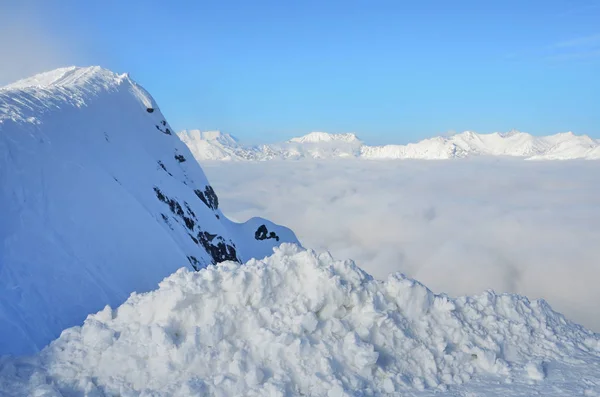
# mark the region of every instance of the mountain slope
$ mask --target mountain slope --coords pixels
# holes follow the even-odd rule
[[[155,287],[158,281],[182,266],[198,269],[223,260],[244,261],[269,255],[273,247],[283,242],[298,242],[292,231],[257,217],[241,225],[228,220],[219,209],[217,196],[189,150],[175,135],[151,96],[125,74],[119,75],[98,67],[80,68],[73,67],[55,70],[0,88],[0,259],[0,354],[34,352],[56,337],[64,328],[80,323],[89,312],[98,310],[106,304],[119,305],[134,291],[146,291]]]
[[[220,140],[206,138],[199,132],[192,136],[185,131],[177,134],[191,148],[195,158],[199,161],[210,160],[258,160],[320,158],[400,159],[443,159],[462,158],[472,156],[508,156],[539,160],[570,159],[597,159],[600,142],[585,136],[577,136],[571,133],[561,133],[549,136],[535,137],[527,133],[516,131],[505,133],[479,134],[469,131],[447,137],[436,137],[405,145],[368,146],[363,144],[354,134],[329,134],[322,132],[312,132],[302,137],[294,138],[286,142],[259,146],[243,146],[231,135],[219,133]]]
[[[194,273],[183,269],[164,280],[156,291],[133,296],[117,309],[107,308],[87,318],[83,327],[70,328],[36,357],[0,360],[0,388],[9,396],[33,395],[40,396],[222,396],[234,395],[319,396],[389,395],[532,396],[598,395],[600,388],[600,336],[565,319],[542,300],[533,302],[519,295],[487,293],[454,299],[433,293],[421,284],[400,274],[391,275],[385,282],[375,280],[350,261],[337,261],[327,254],[316,254],[286,243],[265,260],[248,262],[245,266],[229,262]]]

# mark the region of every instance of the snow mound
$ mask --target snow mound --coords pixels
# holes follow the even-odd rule
[[[453,299],[435,294],[419,283],[400,274],[391,275],[385,282],[375,280],[350,261],[336,261],[328,254],[316,254],[285,243],[270,258],[251,260],[245,265],[227,262],[195,272],[181,269],[161,282],[158,291],[133,295],[117,309],[106,308],[86,319],[83,326],[68,329],[38,355],[30,358],[0,358],[0,388],[9,395],[66,396],[160,396],[223,395],[273,396],[306,395],[330,396],[373,395],[425,391],[443,391],[471,380],[493,377],[507,383],[515,381],[538,382],[544,380],[546,368],[554,363],[594,367],[600,360],[600,336],[570,322],[552,310],[543,300],[531,301],[521,296],[488,292],[476,296]],[[577,382],[583,374],[573,370],[570,380]]]
[[[81,323],[87,314],[98,310],[107,304],[119,305],[134,291],[142,292],[154,289],[159,281],[182,266],[197,269],[226,260],[245,261],[270,255],[273,247],[285,242],[298,242],[292,231],[257,217],[242,224],[230,221],[221,211],[217,195],[187,147],[177,137],[150,94],[124,74],[118,74],[95,66],[84,68],[70,67],[38,75],[0,89],[0,298],[0,354],[21,354],[37,352],[66,328]]]

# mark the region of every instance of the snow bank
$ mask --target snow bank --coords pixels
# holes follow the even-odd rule
[[[9,395],[64,396],[138,396],[239,395],[260,396],[307,395],[334,396],[386,394],[407,391],[442,391],[480,376],[496,376],[509,383],[516,379],[538,382],[543,381],[548,363],[559,362],[575,365],[599,365],[600,337],[568,321],[542,301],[531,301],[516,295],[485,293],[477,296],[454,299],[433,293],[418,282],[396,273],[384,282],[376,281],[350,261],[336,261],[328,254],[318,254],[284,243],[270,258],[249,261],[245,266],[230,261],[197,272],[181,269],[161,282],[158,290],[144,294],[134,294],[117,309],[106,308],[86,319],[83,326],[68,329],[37,356],[30,358],[4,358],[0,360],[0,389]],[[571,376],[576,378],[581,375],[573,370]]]

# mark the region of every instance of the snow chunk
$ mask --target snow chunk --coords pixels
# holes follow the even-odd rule
[[[530,379],[538,381],[543,380],[545,377],[545,372],[543,364],[540,360],[539,362],[530,362],[525,365],[525,369]]]
[[[568,358],[571,363],[582,362],[598,363],[597,353],[583,351],[579,346],[596,344],[600,336],[566,320],[542,301],[530,301],[518,295],[487,293],[454,299],[435,294],[417,282],[397,273],[384,282],[375,280],[350,261],[337,261],[327,254],[319,255],[285,243],[271,256],[262,260],[251,260],[245,265],[227,262],[195,272],[181,269],[161,282],[158,290],[143,294],[134,294],[115,311],[108,308],[87,318],[83,326],[69,329],[37,356],[30,358],[1,358],[0,389],[14,391],[8,395],[64,393],[75,396],[92,395],[89,390],[107,395],[315,395],[350,396],[360,390],[366,395],[423,390],[439,391],[468,381],[475,376],[500,376],[506,379],[540,380],[545,378],[544,363]]]

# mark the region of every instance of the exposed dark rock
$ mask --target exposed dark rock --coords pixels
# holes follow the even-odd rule
[[[227,244],[221,236],[214,235],[207,232],[199,232],[197,236],[201,244],[211,256],[213,260],[213,264],[219,263],[225,261],[230,261],[241,262],[237,257],[236,249],[231,245]]]
[[[154,111],[154,109],[152,108],[148,108],[146,109],[148,113],[153,113]]]
[[[200,264],[196,257],[192,256],[187,256],[187,258],[194,270],[199,271],[201,268]]]
[[[167,197],[158,187],[154,187],[155,194],[160,201],[168,205],[171,212],[183,221],[186,227],[191,233],[187,233],[190,237],[197,245],[201,246],[208,252],[212,259],[212,263],[215,264],[224,261],[233,261],[240,262],[235,246],[232,242],[228,242],[221,236],[205,231],[199,230],[194,238],[193,233],[199,228],[197,224],[198,220],[195,213],[187,202],[184,201],[185,212],[181,205],[174,199]],[[165,214],[161,214],[164,221],[170,226],[169,219]],[[198,264],[190,260],[194,269],[199,270]],[[206,200],[207,195],[203,195]],[[209,193],[208,197],[212,197]]]
[[[171,176],[173,176],[166,168],[164,164],[159,159],[158,163],[161,168],[168,174]]]
[[[163,133],[168,135],[172,135],[170,130],[167,128],[164,130],[161,129],[159,125],[155,125],[157,129]]]
[[[194,212],[190,207],[188,203],[184,201],[184,206],[185,206],[187,211],[189,215],[196,219],[196,216]]]
[[[192,235],[190,233],[189,235],[190,237],[195,243],[196,244],[198,245],[199,243],[198,239]]]
[[[219,205],[218,198],[212,187],[208,184],[205,188],[204,192],[198,189],[194,190],[195,194],[203,201],[205,205],[214,210],[217,210]]]
[[[217,236],[216,234],[212,234],[208,232],[204,231],[206,232],[202,232],[205,237],[207,241],[212,242]]]
[[[168,216],[162,213],[161,212],[161,216],[163,220],[168,226],[171,230],[174,230],[170,220],[169,220]]]
[[[258,240],[274,239],[279,242],[279,236],[277,236],[275,232],[271,231],[272,232],[268,232],[267,226],[263,224],[256,230],[255,235],[255,239]]]
[[[169,207],[172,213],[180,217],[184,222],[186,226],[189,230],[193,231],[195,225],[195,221],[190,217],[186,216],[180,204],[176,200],[168,198],[162,193],[158,187],[154,187],[154,190],[158,199],[163,202],[169,205]]]
[[[185,162],[186,160],[184,156],[179,154],[177,154],[173,157],[180,163]]]

